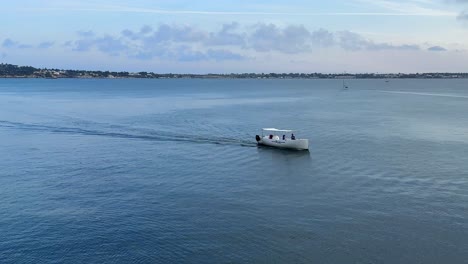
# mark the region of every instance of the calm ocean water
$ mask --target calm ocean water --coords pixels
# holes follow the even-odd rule
[[[468,80],[353,80],[348,82],[350,90],[342,90],[339,80],[4,80],[0,85],[0,263],[468,263]],[[254,137],[261,127],[300,129],[296,136],[310,138],[310,152],[298,152],[256,147]]]

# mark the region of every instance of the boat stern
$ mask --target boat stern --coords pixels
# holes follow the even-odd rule
[[[309,140],[307,139],[298,139],[300,140],[296,140],[298,144],[297,143],[297,148],[301,150],[309,150]]]
[[[255,138],[257,142],[258,144],[261,140],[261,137],[258,135],[257,134]]]

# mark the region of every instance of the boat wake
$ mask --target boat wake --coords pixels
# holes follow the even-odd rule
[[[108,126],[107,129],[98,130],[90,129],[85,129],[77,127],[71,127],[55,126],[39,124],[32,124],[0,120],[0,128],[5,128],[29,131],[33,131],[49,133],[65,134],[91,136],[100,136],[114,138],[142,140],[156,141],[181,142],[185,142],[207,144],[230,145],[234,145],[248,147],[256,147],[256,143],[252,141],[237,139],[228,137],[206,136],[199,136],[187,134],[181,134],[158,131],[147,129],[141,129],[129,127],[113,125]],[[118,129],[122,131],[104,131],[109,129]]]
[[[416,95],[425,96],[431,96],[442,97],[461,98],[468,98],[468,96],[451,94],[430,93],[422,92],[396,91],[378,91],[383,93],[402,94]]]

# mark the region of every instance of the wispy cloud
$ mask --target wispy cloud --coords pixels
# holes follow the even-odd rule
[[[383,7],[389,11],[383,12],[269,12],[233,11],[181,10],[133,7],[129,6],[109,5],[74,5],[30,8],[23,8],[16,11],[31,12],[69,11],[80,12],[92,12],[115,13],[138,13],[159,14],[182,15],[224,16],[228,15],[237,16],[301,16],[305,17],[312,16],[451,16],[456,18],[457,14],[452,12],[421,7],[416,4],[404,4],[396,3],[384,0],[358,0],[365,3]]]
[[[445,2],[450,3],[466,4],[468,4],[468,0],[445,0]]]
[[[426,0],[416,0],[400,1],[378,0],[356,0],[367,5],[382,8],[383,10],[387,10],[387,12],[394,12],[398,14],[412,16],[443,16],[456,17],[458,13],[444,9],[437,5],[434,5],[434,1]]]

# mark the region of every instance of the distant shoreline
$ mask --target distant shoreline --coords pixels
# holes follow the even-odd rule
[[[226,77],[202,77],[204,76],[196,77],[156,77],[152,78],[142,77],[118,77],[114,78],[104,77],[68,77],[48,78],[44,77],[14,76],[0,76],[0,79],[46,79],[50,80],[59,79],[68,79],[97,80],[109,80],[116,79],[114,80],[123,79],[208,79],[214,80],[217,79],[221,80],[224,79],[236,79],[241,80],[245,79],[256,80],[386,80],[390,81],[391,79],[396,80],[401,80],[405,79],[410,80],[424,80],[437,80],[435,79],[445,80],[468,79],[468,77],[440,77],[436,78],[420,77],[399,77],[395,78],[379,77],[375,77],[361,78],[357,77],[347,78],[304,78],[300,77],[296,78],[279,78],[275,77],[257,78]]]
[[[149,72],[122,72],[100,71],[72,70],[48,69],[40,69],[29,66],[20,66],[9,64],[0,64],[0,78],[7,79],[19,78],[24,79],[31,79],[35,78],[48,79],[389,79],[468,79],[468,73],[361,73],[357,74],[339,73],[330,74],[320,73],[241,73],[219,74],[187,74],[165,73],[164,74]]]

